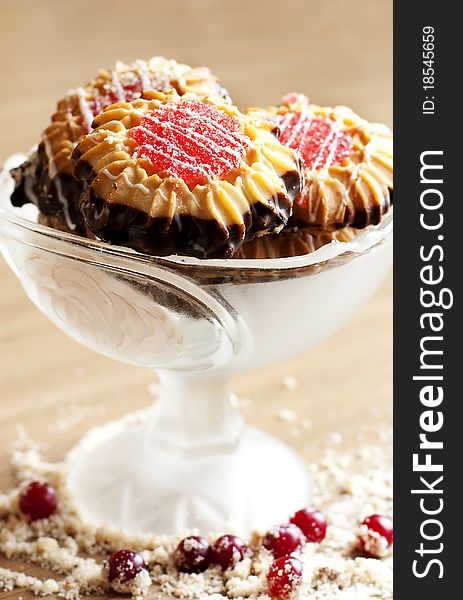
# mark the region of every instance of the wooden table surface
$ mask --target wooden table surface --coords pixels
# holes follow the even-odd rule
[[[217,73],[239,106],[275,103],[286,91],[306,92],[315,103],[346,104],[367,118],[392,124],[391,80],[391,32],[392,4],[390,0],[332,0],[322,3],[310,0],[236,0],[230,3],[217,0],[139,0],[135,3],[116,1],[1,0],[0,5],[0,55],[2,79],[0,103],[0,163],[12,152],[24,151],[36,142],[60,95],[91,78],[100,66],[110,66],[116,59],[129,60],[160,54],[194,65],[207,64]],[[4,262],[0,260],[0,489],[10,485],[6,448],[21,423],[33,437],[48,444],[48,455],[58,459],[89,427],[151,402],[148,387],[156,375],[141,369],[114,363],[76,344],[54,327],[28,300]],[[390,423],[392,375],[391,280],[390,276],[363,311],[342,331],[307,354],[268,369],[236,376],[233,389],[251,401],[244,410],[249,421],[276,433],[296,448],[309,448],[315,457],[319,445],[333,430],[352,440],[358,428],[372,426],[381,418]],[[300,418],[309,418],[313,425],[302,438],[294,436],[293,425],[279,421],[276,414],[283,407],[293,409]],[[294,376],[300,385],[290,392],[281,383],[286,374]],[[2,598],[18,598],[19,593],[3,593]],[[66,421],[67,427],[60,431],[53,424]]]

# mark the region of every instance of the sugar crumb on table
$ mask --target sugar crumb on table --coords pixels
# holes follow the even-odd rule
[[[0,555],[19,564],[27,562],[46,568],[50,574],[48,578],[32,577],[11,568],[0,568],[0,587],[3,591],[26,590],[38,595],[76,600],[88,594],[107,595],[113,591],[104,573],[103,563],[114,550],[128,547],[142,553],[149,570],[149,577],[143,577],[127,590],[129,596],[136,597],[149,593],[150,598],[174,597],[188,599],[229,599],[268,600],[266,574],[273,559],[260,544],[262,532],[255,532],[249,541],[253,552],[234,567],[224,571],[214,566],[200,574],[178,573],[172,558],[181,536],[127,535],[121,531],[104,527],[98,528],[83,523],[66,494],[65,487],[66,470],[63,463],[48,463],[40,450],[23,434],[12,455],[11,462],[17,487],[0,495]],[[314,495],[312,504],[324,512],[329,524],[326,537],[320,544],[307,543],[299,556],[304,566],[303,581],[294,598],[315,600],[358,600],[374,598],[384,600],[392,599],[392,561],[390,553],[381,560],[359,556],[355,550],[359,523],[369,514],[392,514],[392,490],[391,457],[384,444],[358,448],[349,452],[341,449],[337,440],[329,439],[323,458],[313,464]],[[57,514],[46,520],[26,522],[17,509],[19,489],[33,478],[47,479],[59,492],[60,508]]]

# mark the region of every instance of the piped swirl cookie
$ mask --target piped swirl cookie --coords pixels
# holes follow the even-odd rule
[[[82,139],[74,151],[75,177],[85,185],[80,201],[80,208],[88,229],[98,237],[111,243],[127,246],[144,253],[159,255],[181,254],[199,257],[231,257],[244,242],[256,236],[278,231],[288,222],[295,198],[301,193],[303,180],[298,157],[294,151],[280,143],[275,136],[275,126],[268,121],[243,115],[235,107],[189,94],[181,96],[174,90],[165,93],[156,91],[144,92],[142,99],[113,104],[94,119],[94,129]]]
[[[18,206],[31,202],[37,205],[42,213],[69,230],[85,235],[83,219],[78,209],[78,199],[83,191],[73,178],[73,165],[71,154],[77,142],[90,131],[94,117],[108,106],[116,102],[129,101],[139,98],[145,89],[167,90],[174,89],[181,95],[190,91],[201,96],[209,96],[226,103],[231,102],[226,91],[219,83],[216,77],[205,67],[193,68],[162,57],[154,57],[147,61],[138,60],[129,65],[119,62],[110,70],[101,70],[97,77],[82,87],[70,91],[68,95],[59,101],[51,123],[44,131],[38,149],[27,162],[12,172],[17,182],[11,201]]]
[[[246,114],[263,114],[278,125],[280,132],[280,141],[297,152],[302,161],[306,184],[305,189],[295,201],[290,226],[309,229],[314,232],[334,230],[348,226],[359,228],[378,224],[392,204],[393,174],[393,147],[391,131],[385,125],[370,123],[356,115],[351,109],[341,106],[330,108],[310,104],[306,96],[292,93],[286,96],[278,107],[272,107],[266,111],[252,108]]]
[[[350,227],[345,228],[330,232],[312,234],[307,230],[284,230],[277,234],[271,234],[259,237],[244,244],[236,253],[235,258],[248,259],[270,259],[285,258],[305,255],[311,253],[325,245],[334,241],[343,242],[350,242],[355,236],[358,231]]]

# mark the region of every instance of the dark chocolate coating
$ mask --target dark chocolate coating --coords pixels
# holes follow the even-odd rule
[[[49,172],[49,162],[43,144],[40,144],[37,150],[21,165],[10,172],[15,180],[15,188],[11,197],[12,204],[19,207],[29,203],[35,204],[44,215],[55,218],[66,224],[65,210],[60,197],[66,199],[69,219],[76,227],[74,232],[85,236],[85,226],[83,217],[79,209],[79,199],[83,191],[83,185],[72,176],[66,173],[57,174],[51,178]],[[61,193],[57,192],[59,187]]]
[[[275,212],[261,203],[254,204],[248,213],[243,215],[244,224],[234,224],[225,229],[217,220],[205,220],[183,214],[172,220],[165,218],[153,218],[143,212],[124,205],[104,202],[90,190],[83,194],[80,207],[88,227],[98,237],[110,243],[128,247],[146,254],[161,256],[177,254],[206,258],[231,258],[244,242],[254,237],[254,230],[267,229],[275,222]],[[293,204],[281,194],[272,199],[282,219],[287,221]],[[282,223],[276,223],[276,227]]]
[[[393,204],[393,190],[388,188],[387,193],[384,197],[381,205],[374,205],[369,207],[369,210],[358,210],[352,211],[348,209],[345,211],[343,220],[338,222],[332,226],[330,230],[338,230],[349,226],[358,229],[362,229],[368,226],[377,225],[382,221],[383,215],[387,213],[389,209]],[[305,221],[297,219],[292,215],[289,220],[286,230],[307,230],[316,233],[322,233],[327,231],[324,228],[310,225]]]
[[[65,225],[66,220],[57,185],[61,185],[61,194],[68,202],[69,219],[77,228],[72,232],[86,236],[86,227],[99,238],[113,244],[125,246],[146,254],[162,256],[177,254],[206,258],[231,258],[243,243],[253,238],[256,231],[268,230],[274,231],[287,222],[292,211],[292,203],[301,191],[303,183],[302,170],[289,172],[282,176],[287,192],[287,196],[279,194],[271,198],[270,208],[260,203],[253,205],[248,213],[243,216],[243,224],[234,224],[225,229],[218,221],[198,219],[188,215],[181,215],[172,221],[166,218],[154,219],[145,213],[121,204],[106,203],[87,188],[96,175],[87,163],[79,160],[79,153],[76,148],[72,154],[76,164],[75,178],[64,173],[49,177],[48,159],[42,143],[36,152],[22,165],[11,172],[17,183],[11,199],[13,205],[18,206],[33,202],[44,215],[55,218]]]
[[[390,205],[392,205],[392,190],[388,189],[386,195],[382,199],[382,203],[379,205],[372,205],[368,211],[361,211],[357,210],[353,216],[347,214],[347,222],[346,224],[358,229],[361,229],[371,225],[378,225],[381,221],[383,216],[389,209]]]
[[[215,220],[198,219],[188,214],[180,214],[173,220],[166,218],[154,218],[144,212],[122,204],[107,201],[98,197],[90,187],[82,194],[80,201],[80,209],[88,229],[99,238],[109,243],[129,247],[139,252],[151,255],[162,256],[177,254],[205,258],[231,258],[243,243],[255,237],[256,231],[275,231],[288,222],[291,214],[294,200],[301,192],[303,185],[303,172],[299,163],[298,170],[287,172],[282,177],[288,195],[277,194],[271,198],[270,207],[260,203],[253,204],[248,213],[242,215],[243,224],[233,224],[227,228]],[[96,175],[89,164],[79,159],[81,155],[77,147],[72,154],[75,166],[74,176],[86,186],[90,186]]]

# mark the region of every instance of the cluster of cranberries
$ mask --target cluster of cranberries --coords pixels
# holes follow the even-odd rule
[[[205,538],[198,536],[190,536],[185,538],[179,543],[175,552],[175,563],[179,571],[187,573],[199,573],[204,571],[211,565],[218,565],[224,570],[235,565],[243,559],[248,549],[247,545],[240,537],[232,535],[224,535],[217,539],[212,546]]]
[[[275,527],[266,533],[261,544],[275,558],[267,574],[268,591],[273,598],[283,600],[288,599],[302,581],[303,566],[300,560],[294,555],[306,542],[319,543],[326,537],[327,522],[323,514],[316,510],[307,508],[297,511],[289,522]],[[180,541],[175,552],[174,559],[178,570],[185,573],[201,573],[214,564],[225,570],[238,564],[245,556],[248,550],[247,544],[239,537],[232,535],[223,535],[211,545],[206,539],[200,536],[189,536]],[[58,501],[55,489],[46,482],[33,481],[22,492],[19,499],[19,510],[31,520],[48,518],[56,512]],[[375,514],[365,518],[361,524],[362,535],[358,536],[357,549],[367,556],[376,557],[375,548],[378,541],[382,547],[389,548],[393,542],[393,526],[390,518]],[[122,583],[131,581],[144,569],[149,569],[140,553],[126,549],[122,549],[113,553],[107,564],[109,582],[116,580]]]
[[[313,509],[301,509],[293,515],[289,523],[280,525],[267,532],[263,540],[263,546],[272,554],[275,559],[270,568],[267,575],[267,582],[270,595],[274,598],[289,598],[302,581],[303,566],[300,560],[293,555],[307,542],[318,543],[322,541],[326,535],[327,523],[323,513]]]
[[[262,545],[272,554],[275,559],[268,572],[267,578],[270,595],[275,598],[287,598],[302,581],[302,563],[296,558],[290,555],[300,549],[306,541],[319,542],[325,537],[327,524],[323,515],[316,510],[303,509],[295,514],[289,523],[278,526],[269,531],[263,538]],[[175,554],[175,563],[180,572],[197,573],[204,571],[211,565],[217,565],[224,569],[234,566],[243,559],[248,549],[246,543],[239,537],[225,534],[210,545],[205,538],[198,536],[191,536],[182,540],[177,547]]]

